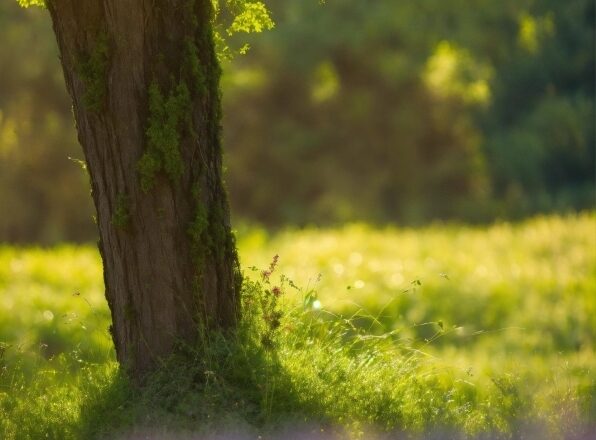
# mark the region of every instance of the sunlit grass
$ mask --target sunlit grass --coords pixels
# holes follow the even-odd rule
[[[255,228],[238,233],[242,265],[266,268],[277,253],[281,259],[269,285],[247,289],[247,295],[266,295],[266,289],[281,284],[280,273],[302,286],[300,291],[284,285],[282,325],[276,334],[276,351],[265,350],[253,334],[250,344],[212,347],[208,359],[224,359],[217,366],[204,363],[205,352],[186,367],[172,366],[184,391],[180,396],[156,377],[157,385],[131,403],[134,392],[118,374],[108,333],[109,313],[102,291],[102,272],[97,251],[93,247],[64,246],[48,249],[0,247],[0,368],[0,438],[86,438],[92,434],[135,425],[207,430],[228,419],[257,432],[289,418],[332,426],[342,426],[354,435],[367,429],[455,429],[470,433],[518,430],[522,423],[538,423],[553,436],[595,422],[596,404],[594,340],[596,333],[596,214],[538,218],[519,224],[497,224],[487,228],[438,225],[420,229],[374,228],[360,224],[329,230],[290,230],[271,236]],[[194,376],[213,370],[213,378],[194,388],[183,379]],[[260,272],[246,271],[253,280],[262,282]]]

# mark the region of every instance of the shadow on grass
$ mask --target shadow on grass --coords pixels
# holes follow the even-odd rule
[[[470,438],[486,440],[505,439],[547,439],[588,440],[596,431],[596,426],[578,419],[574,423],[572,413],[565,428],[552,430],[542,423],[519,419],[512,422],[509,432],[490,431],[467,436],[459,429],[447,426],[428,426],[417,432],[383,432],[372,426],[351,424],[349,418],[343,421],[344,429],[329,415],[330,403],[302,396],[295,384],[296,378],[285,370],[277,353],[254,342],[232,341],[216,336],[207,350],[190,351],[171,358],[149,377],[141,388],[132,385],[126,376],[116,367],[101,380],[87,387],[79,421],[79,439],[145,439],[240,440],[261,438],[292,440],[327,440],[353,437],[354,433],[360,432],[360,438],[381,440],[398,439],[466,439]]]
[[[138,387],[132,384],[123,371],[116,367],[101,381],[89,386],[81,407],[80,424],[80,436],[87,439],[100,438],[210,438],[232,439],[256,438],[260,434],[288,432],[287,438],[316,438],[331,433],[335,436],[340,434],[332,430],[323,405],[302,399],[294,387],[291,375],[285,371],[275,350],[265,348],[255,341],[230,340],[215,334],[203,350],[188,350],[167,360]],[[294,427],[292,433],[307,437],[292,437],[287,430],[288,425]]]

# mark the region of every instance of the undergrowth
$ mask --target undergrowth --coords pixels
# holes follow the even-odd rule
[[[52,368],[40,369],[30,381],[17,363],[3,368],[3,385],[14,393],[2,393],[2,428],[6,438],[131,438],[149,434],[151,438],[186,434],[210,436],[220,431],[238,431],[267,437],[288,426],[316,426],[318,430],[353,438],[367,437],[372,432],[407,432],[410,437],[434,431],[467,437],[489,432],[492,438],[509,438],[521,414],[527,409],[515,382],[507,377],[492,379],[498,392],[480,389],[469,375],[443,369],[442,365],[424,352],[399,341],[393,332],[373,335],[357,324],[363,310],[346,317],[322,310],[314,288],[301,289],[283,274],[274,285],[273,278],[278,259],[277,255],[267,269],[260,272],[256,280],[246,277],[242,297],[243,315],[235,334],[203,333],[196,348],[180,344],[177,354],[165,360],[140,388],[132,385],[115,362],[95,364],[79,359],[76,350],[47,361]],[[292,289],[300,301],[286,299],[287,289]],[[444,333],[441,323],[428,323],[436,326],[435,338]],[[72,365],[84,364],[78,371]]]
[[[460,344],[454,336],[459,332],[446,315],[440,320],[384,323],[382,307],[373,314],[361,308],[328,309],[329,297],[319,298],[320,278],[302,288],[280,272],[277,256],[264,270],[250,267],[242,289],[242,318],[235,334],[201,333],[201,343],[194,347],[182,346],[175,357],[165,360],[141,389],[131,385],[116,363],[106,327],[108,316],[99,294],[84,297],[95,288],[95,278],[100,279],[100,266],[87,275],[80,269],[76,281],[70,283],[74,292],[65,294],[58,267],[43,251],[29,250],[16,257],[0,252],[0,282],[2,310],[40,310],[35,313],[4,315],[0,330],[4,340],[21,342],[0,345],[0,438],[12,439],[173,438],[238,432],[242,438],[290,438],[279,434],[292,425],[343,437],[371,439],[376,432],[402,433],[402,437],[420,437],[439,432],[438,438],[562,438],[573,433],[585,433],[593,421],[595,387],[589,371],[594,362],[588,348],[572,353],[564,344],[560,350],[561,366],[539,350],[521,353],[515,345],[510,347],[511,359],[502,359],[495,348],[486,352],[486,342]],[[72,274],[89,256],[80,250],[64,248],[53,251],[61,264],[73,257],[76,262],[64,274]],[[471,365],[475,356],[492,356],[481,369],[455,365],[463,352]],[[405,295],[416,295],[424,302],[426,283],[414,278]],[[87,317],[57,312],[68,309],[57,301],[79,302]],[[18,336],[19,327],[39,332],[28,341]],[[505,340],[499,332],[488,335],[493,345]],[[29,302],[20,302],[19,292],[27,293]],[[52,297],[50,287],[63,293]]]

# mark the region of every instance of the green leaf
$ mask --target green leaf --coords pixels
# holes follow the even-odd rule
[[[21,7],[27,8],[31,6],[34,6],[45,7],[45,0],[17,0],[17,1]]]
[[[265,5],[261,2],[247,2],[242,5],[241,11],[236,16],[227,31],[228,35],[240,32],[250,33],[253,32],[258,33],[264,30],[269,30],[273,28],[274,24]]]

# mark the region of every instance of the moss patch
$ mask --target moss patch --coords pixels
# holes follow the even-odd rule
[[[185,74],[192,79],[192,83],[193,91],[199,95],[204,95],[206,91],[206,75],[201,64],[198,54],[198,48],[193,38],[187,37],[184,43],[184,60],[182,69]]]
[[[129,203],[129,199],[127,195],[123,193],[119,193],[116,198],[116,201],[111,220],[113,225],[119,228],[124,229],[129,225],[130,221]]]
[[[201,200],[200,185],[197,183],[193,185],[192,191],[193,197],[196,203],[196,210],[195,215],[188,228],[187,232],[191,242],[191,250],[193,259],[197,267],[201,267],[205,256],[209,251],[212,246],[211,238],[209,234],[209,222],[207,209]]]
[[[157,83],[153,81],[149,88],[149,111],[148,126],[146,133],[148,145],[138,164],[141,181],[141,186],[144,191],[150,190],[153,186],[156,175],[162,170],[174,184],[182,176],[184,166],[180,151],[180,139],[183,125],[190,125],[191,103],[190,91],[183,80],[165,97]]]
[[[97,113],[101,111],[104,107],[107,94],[107,76],[109,65],[109,47],[107,34],[104,32],[99,34],[93,48],[89,54],[82,55],[78,67],[78,72],[85,86],[85,91],[83,95],[83,105],[90,111]]]

